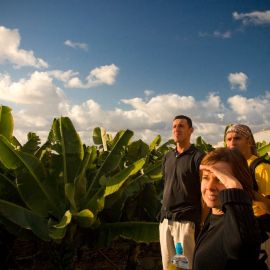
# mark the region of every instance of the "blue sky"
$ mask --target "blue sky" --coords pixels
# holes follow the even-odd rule
[[[171,135],[171,121],[176,114],[186,114],[192,118],[195,126],[194,139],[200,135],[208,142],[214,144],[221,140],[226,124],[233,122],[248,124],[254,132],[270,128],[270,112],[268,108],[270,99],[270,1],[263,0],[253,1],[220,0],[196,1],[168,0],[71,0],[51,1],[30,0],[24,1],[16,0],[0,1],[0,104],[12,107],[15,121],[15,136],[23,143],[29,131],[35,131],[43,140],[47,136],[54,117],[64,115],[70,117],[85,143],[89,143],[93,127],[102,126],[113,133],[121,129],[129,128],[135,132],[135,137],[150,142],[159,133],[165,142]]]

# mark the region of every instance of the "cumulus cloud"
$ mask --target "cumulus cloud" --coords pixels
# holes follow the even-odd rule
[[[89,50],[88,49],[88,45],[86,43],[82,43],[76,42],[69,40],[67,40],[63,43],[67,46],[75,49],[81,49],[85,51]]]
[[[78,77],[73,77],[66,81],[66,87],[73,88],[91,88],[103,84],[112,85],[115,83],[116,77],[119,71],[119,69],[116,65],[112,64],[110,65],[106,65],[99,67],[96,68],[90,71],[89,75],[85,78],[85,82],[82,82],[80,78]]]
[[[247,87],[248,77],[245,73],[241,72],[237,73],[230,73],[228,76],[228,80],[230,84],[232,90],[233,89],[240,89],[238,90],[243,91],[247,90]]]
[[[54,85],[51,79],[46,72],[39,72],[35,71],[28,79],[21,79],[18,81],[12,81],[12,78],[7,74],[0,74],[0,99],[6,101],[13,102],[19,104],[42,104],[46,102],[49,104],[53,103],[57,103],[64,99],[64,95],[63,91]]]
[[[197,100],[194,96],[184,96],[173,93],[152,96],[152,97],[145,96],[144,98],[136,97],[129,99],[122,99],[118,107],[111,110],[105,110],[94,100],[90,99],[80,104],[71,104],[67,99],[61,89],[55,85],[51,74],[44,72],[35,72],[26,79],[14,81],[6,74],[0,76],[0,100],[16,103],[17,110],[12,112],[15,120],[15,135],[21,143],[26,140],[26,134],[31,131],[36,132],[44,142],[48,135],[53,119],[62,115],[70,117],[77,131],[82,137],[83,142],[91,144],[91,134],[93,129],[98,126],[103,127],[110,133],[114,134],[122,129],[130,129],[134,131],[135,135],[134,139],[142,139],[147,142],[151,142],[160,133],[163,143],[171,137],[171,128],[172,120],[175,115],[182,114],[188,115],[192,118],[195,129],[192,138],[193,142],[197,136],[202,136],[208,143],[215,144],[222,140],[225,127],[228,123],[235,122],[241,122],[250,125],[253,131],[257,131],[264,128],[269,129],[270,121],[270,112],[267,107],[270,101],[270,92],[266,92],[264,96],[249,98],[249,99],[240,95],[231,96],[224,104],[219,95],[215,93],[210,93],[201,100]],[[62,74],[54,71],[54,75],[64,80],[73,76],[71,71]]]
[[[124,109],[120,106],[112,110],[105,110],[96,102],[90,99],[81,104],[73,105],[62,100],[62,107],[55,104],[55,117],[62,115],[69,116],[78,131],[81,135],[84,142],[90,143],[92,130],[98,126],[105,127],[107,131],[113,134],[122,129],[130,129],[134,131],[136,138],[140,138],[147,142],[151,141],[160,133],[164,142],[171,137],[171,123],[174,116],[178,114],[184,114],[188,115],[192,118],[195,128],[193,136],[193,141],[197,136],[201,136],[209,143],[215,144],[222,140],[225,127],[228,123],[235,122],[241,122],[250,125],[253,130],[257,131],[263,128],[269,128],[270,111],[268,114],[267,105],[270,101],[270,93],[266,92],[265,96],[248,99],[239,95],[233,96],[228,99],[227,103],[223,103],[218,95],[214,94],[210,94],[202,100],[197,100],[193,97],[189,96],[181,96],[174,94],[161,95],[153,97],[149,100],[144,100],[140,98],[126,99],[121,101],[126,105],[130,105],[130,109]],[[44,135],[49,129],[53,118],[50,113],[46,114],[40,112],[38,108],[34,112],[34,109],[29,107],[14,114],[15,118],[16,136],[23,134],[22,130],[33,131],[37,131]],[[42,104],[46,107],[46,103]]]
[[[50,76],[63,82],[63,83],[67,83],[69,81],[74,77],[79,75],[79,73],[77,72],[72,71],[74,70],[61,71],[63,70],[52,70],[47,72],[49,76]]]
[[[249,24],[257,25],[261,25],[270,24],[270,10],[266,10],[268,11],[255,11],[248,13],[243,13],[233,12],[233,14],[232,14],[234,19],[237,20],[241,21],[243,24],[244,25],[251,25]]]
[[[15,67],[19,68],[23,66],[31,66],[37,68],[47,68],[48,64],[42,59],[35,56],[33,51],[32,50],[28,50],[28,51],[20,48],[20,44],[21,38],[18,29],[9,29],[3,26],[0,26],[0,64],[5,62],[9,62],[15,66]]]
[[[253,124],[261,125],[265,124],[269,124],[270,121],[268,120],[270,116],[270,113],[268,109],[270,99],[269,98],[269,92],[267,92],[265,96],[257,97],[253,98],[249,98],[238,95],[229,98],[228,101],[229,106],[231,109],[235,114],[237,120],[240,121],[244,121]]]

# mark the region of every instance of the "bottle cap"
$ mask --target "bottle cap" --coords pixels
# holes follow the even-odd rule
[[[181,255],[183,252],[182,244],[179,242],[177,242],[175,248],[176,250],[176,254]]]

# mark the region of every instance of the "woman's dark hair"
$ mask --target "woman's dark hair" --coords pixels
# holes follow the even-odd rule
[[[251,198],[254,198],[253,191],[253,182],[252,178],[251,173],[246,160],[240,152],[240,151],[236,149],[220,148],[216,148],[216,149],[208,153],[203,159],[201,163],[203,165],[211,165],[216,163],[217,162],[221,161],[225,162],[229,164],[232,170],[232,172],[235,178],[240,182],[243,187],[244,191],[245,190],[250,194]]]

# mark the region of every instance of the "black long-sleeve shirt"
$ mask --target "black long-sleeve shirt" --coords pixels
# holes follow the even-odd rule
[[[245,191],[240,189],[226,189],[220,192],[220,198],[222,205],[223,215],[216,215],[210,214],[207,219],[201,232],[198,237],[196,244],[193,261],[193,270],[225,270],[256,269],[256,260],[257,262],[260,246],[260,232],[253,213],[251,200]]]

